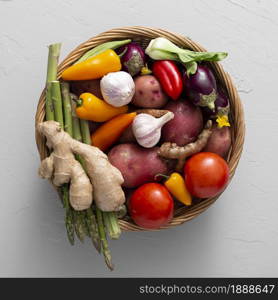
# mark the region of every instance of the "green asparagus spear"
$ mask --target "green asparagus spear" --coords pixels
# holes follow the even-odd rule
[[[103,220],[102,212],[96,207],[96,211],[98,226],[101,241],[103,256],[104,254],[105,261],[110,270],[113,270],[114,268],[112,261],[112,259],[111,254],[109,249],[105,231]]]
[[[52,82],[57,80],[57,71],[58,61],[60,53],[61,44],[57,43],[49,46],[48,65],[47,69],[46,90],[46,120],[53,120],[60,121],[55,119],[54,106],[52,98],[52,93],[59,93],[59,88],[52,89]],[[60,193],[61,193],[64,205],[66,209],[65,224],[69,241],[73,245],[74,243],[74,225],[73,214],[70,207],[69,200],[69,188],[67,184],[66,184],[59,188]],[[58,95],[58,99],[62,99],[60,95]],[[60,119],[63,118],[59,115]]]
[[[51,90],[50,85],[51,81],[53,81],[57,79],[57,72],[58,60],[60,53],[61,44],[60,43],[56,43],[49,46],[48,61],[47,71],[46,86],[46,104],[45,102],[46,118],[48,120],[54,120],[54,109],[51,96]]]
[[[69,83],[67,82],[61,82],[62,99],[63,103],[64,117],[64,130],[71,136],[73,136],[72,117],[71,100],[69,90]]]

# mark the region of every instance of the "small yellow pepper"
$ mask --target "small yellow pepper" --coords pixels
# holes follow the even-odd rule
[[[114,144],[120,137],[124,131],[133,121],[136,116],[136,112],[131,112],[133,113],[122,114],[114,118],[100,126],[92,135],[91,137],[92,145],[97,147],[103,151],[107,150],[110,146]]]
[[[120,58],[115,51],[109,49],[97,55],[87,59],[79,63],[72,65],[63,72],[61,76],[63,80],[85,80],[98,79],[111,72],[116,72],[121,70],[121,63]]]
[[[186,187],[186,186],[185,182],[183,178],[179,173],[175,172],[168,176],[160,174],[156,176],[161,176],[167,178],[167,179],[164,183],[165,186],[168,190],[177,200],[181,202],[187,206],[190,206],[192,203],[192,198]]]
[[[127,105],[120,107],[115,107],[109,104],[90,93],[82,93],[76,103],[76,114],[80,119],[89,120],[97,122],[103,122],[107,121],[120,114],[125,113],[129,110]]]

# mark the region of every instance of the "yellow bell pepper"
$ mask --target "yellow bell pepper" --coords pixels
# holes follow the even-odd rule
[[[80,119],[89,120],[97,122],[103,122],[107,121],[120,114],[125,113],[129,110],[127,105],[120,107],[115,107],[109,104],[90,93],[82,93],[76,103],[76,114]]]
[[[192,203],[192,198],[186,187],[185,182],[183,178],[179,173],[175,172],[168,176],[160,174],[159,174],[155,177],[161,176],[167,178],[165,182],[164,183],[165,186],[168,190],[177,200],[181,202],[187,206],[190,206]]]
[[[121,70],[121,63],[120,58],[115,51],[109,49],[99,54],[81,62],[73,65],[66,69],[61,75],[62,79],[67,80],[85,80],[98,79],[107,74],[111,72],[116,72]]]

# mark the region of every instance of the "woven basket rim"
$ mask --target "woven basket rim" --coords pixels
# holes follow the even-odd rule
[[[129,38],[137,40],[150,39],[157,37],[162,36],[167,38],[179,46],[191,49],[195,51],[207,51],[204,47],[187,37],[172,32],[167,30],[157,28],[140,26],[134,26],[130,27],[125,27],[115,28],[101,33],[93,37],[82,43],[69,53],[65,59],[59,64],[58,71],[58,79],[61,75],[61,72],[83,55],[89,49],[107,41]],[[227,161],[230,169],[229,180],[229,184],[234,175],[242,153],[245,135],[245,130],[244,113],[242,104],[236,88],[230,76],[223,68],[219,62],[210,62],[209,65],[213,70],[218,82],[227,93],[229,97],[231,109],[231,118],[232,146]],[[224,191],[215,197],[206,199],[188,208],[182,207],[175,210],[174,218],[165,226],[159,229],[164,229],[182,224],[198,216],[214,203]],[[44,108],[45,100],[45,88],[41,94],[37,107],[35,118],[35,135],[37,147],[42,161],[47,155],[47,148],[45,144],[45,139],[37,132],[37,124],[43,121],[45,117],[45,112]],[[141,231],[146,229],[139,227],[131,221],[119,220],[121,230],[136,231]]]

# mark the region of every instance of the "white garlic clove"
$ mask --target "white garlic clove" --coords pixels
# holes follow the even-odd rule
[[[154,146],[159,142],[161,135],[161,129],[163,125],[169,121],[174,118],[174,114],[172,112],[168,112],[163,116],[159,118],[156,118],[148,114],[143,113],[136,116],[132,124],[132,127],[133,133],[139,145],[146,148],[150,148]]]
[[[126,105],[131,102],[135,92],[135,85],[132,77],[129,73],[122,71],[117,72],[111,72],[101,78],[100,84],[101,92],[103,97],[106,102],[115,107],[120,107]]]

